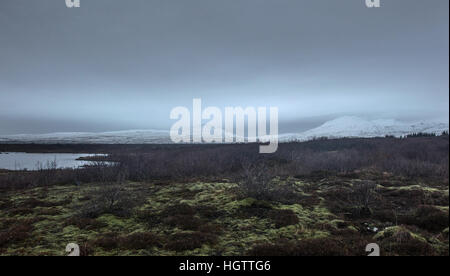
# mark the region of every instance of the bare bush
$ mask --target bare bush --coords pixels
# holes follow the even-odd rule
[[[367,215],[371,215],[371,211],[370,207],[374,200],[376,195],[375,191],[377,184],[372,181],[366,181],[368,180],[357,183],[354,183],[352,188],[351,199],[360,215],[366,216]]]
[[[349,139],[322,139],[299,143],[295,142],[280,144],[277,152],[263,157],[259,153],[257,144],[209,145],[104,145],[96,147],[109,151],[107,162],[96,161],[81,169],[57,169],[53,166],[43,166],[37,171],[6,172],[0,174],[0,189],[19,189],[27,187],[96,182],[122,182],[126,180],[137,181],[152,181],[156,179],[190,181],[194,178],[235,178],[246,179],[243,187],[249,186],[249,190],[255,190],[251,186],[258,182],[258,189],[264,190],[267,183],[265,174],[281,176],[309,177],[313,176],[322,177],[323,173],[318,175],[317,172],[326,172],[326,176],[337,175],[352,175],[356,171],[370,170],[377,173],[389,173],[410,178],[430,178],[448,184],[449,170],[449,141],[447,136],[430,136],[399,139],[393,138]],[[47,145],[52,147],[72,150],[77,147],[93,150],[89,145]],[[1,145],[6,149],[18,150],[18,145]],[[39,145],[20,145],[36,150]]]
[[[93,199],[85,204],[80,211],[79,216],[86,218],[95,218],[103,214],[108,213],[122,217],[132,215],[133,208],[143,203],[143,199],[139,194],[135,194],[128,191],[119,184],[103,184],[100,188],[90,193],[89,197]]]
[[[245,159],[242,163],[242,175],[241,179],[239,183],[239,187],[245,196],[250,197],[261,200],[265,200],[270,199],[271,195],[271,186],[273,177],[266,163],[262,161],[251,162]]]

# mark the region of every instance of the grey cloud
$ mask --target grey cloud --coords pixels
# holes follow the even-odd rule
[[[448,119],[448,0],[427,1],[411,0],[383,1],[380,9],[366,9],[363,0],[336,1],[332,0],[303,1],[299,0],[151,0],[81,0],[81,9],[67,9],[63,0],[1,0],[0,8],[0,134],[67,130],[71,124],[76,130],[148,128],[170,128],[169,109],[178,105],[191,106],[193,97],[201,97],[205,105],[279,106],[281,123],[287,131],[305,128],[322,120],[308,118],[330,118],[337,114],[358,114],[409,119],[439,117]]]

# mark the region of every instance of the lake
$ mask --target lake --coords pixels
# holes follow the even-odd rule
[[[0,169],[15,170],[36,170],[41,167],[46,168],[55,161],[56,168],[79,168],[92,162],[88,161],[76,160],[81,157],[99,156],[103,156],[103,154],[85,154],[81,153],[77,154],[67,153],[34,153],[12,152],[0,152]]]

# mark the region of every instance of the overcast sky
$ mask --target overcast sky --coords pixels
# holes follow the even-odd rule
[[[299,131],[340,115],[355,115],[373,118],[395,118],[405,120],[440,118],[449,121],[449,71],[448,0],[381,0],[382,8],[367,9],[363,0],[81,0],[81,8],[67,9],[64,0],[0,0],[0,134],[37,133],[68,131],[97,131],[152,128],[168,130],[173,122],[168,118],[171,108],[180,105],[191,107],[194,96],[202,98],[204,106],[279,106],[281,131]]]

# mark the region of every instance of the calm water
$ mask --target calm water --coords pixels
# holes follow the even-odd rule
[[[56,162],[56,168],[78,168],[90,163],[90,161],[83,161],[75,160],[81,157],[94,156],[98,156],[98,154],[85,154],[51,153],[31,153],[9,152],[2,152],[0,155],[0,169],[17,170],[21,170],[25,169],[30,170],[35,170],[41,167],[45,168],[53,162]]]

